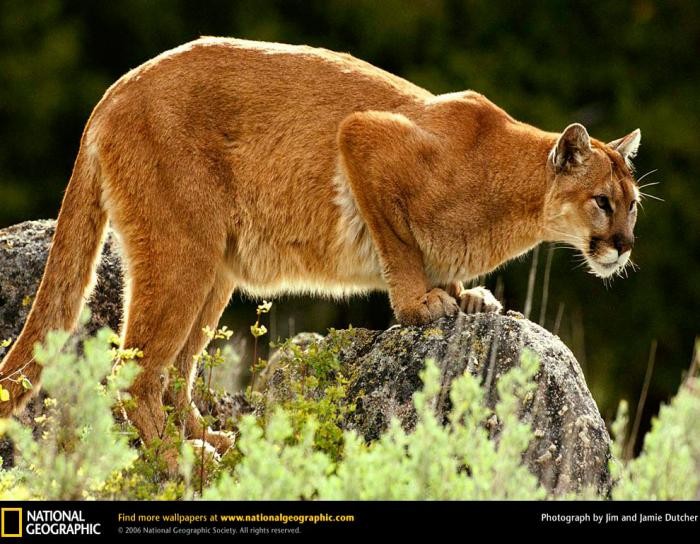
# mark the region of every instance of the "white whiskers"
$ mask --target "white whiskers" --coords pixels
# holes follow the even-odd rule
[[[658,197],[658,196],[643,192],[640,189],[639,193],[642,197],[646,198],[650,198],[661,202],[665,202],[666,201],[662,198]]]
[[[658,169],[653,169],[641,176],[636,180],[637,185],[638,184],[644,179],[648,176],[656,172],[658,172]],[[654,182],[657,183],[661,183],[659,182]]]

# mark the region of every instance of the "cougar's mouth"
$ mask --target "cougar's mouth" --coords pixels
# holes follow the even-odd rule
[[[617,250],[609,248],[595,254],[586,253],[586,259],[591,273],[601,278],[606,278],[622,270],[628,262],[632,251],[627,251],[619,255]]]

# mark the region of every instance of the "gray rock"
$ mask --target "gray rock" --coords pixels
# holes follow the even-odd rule
[[[424,327],[393,327],[386,331],[353,330],[351,343],[339,353],[343,374],[349,378],[347,401],[356,404],[356,409],[342,425],[355,430],[368,441],[376,440],[394,417],[409,431],[415,425],[416,415],[412,401],[413,394],[423,386],[419,376],[427,358],[433,358],[442,370],[442,387],[437,407],[439,417],[445,418],[450,409],[449,390],[452,380],[466,372],[481,377],[487,390],[486,402],[492,408],[497,400],[496,385],[500,376],[519,362],[522,350],[528,348],[539,356],[540,369],[536,377],[537,388],[533,397],[523,404],[521,418],[530,423],[535,435],[524,459],[545,487],[557,495],[591,486],[602,494],[608,494],[611,484],[608,463],[610,456],[610,437],[576,360],[571,352],[557,337],[515,312],[506,315],[490,314],[461,315],[456,318],[445,318]],[[290,397],[290,383],[296,376],[284,376],[294,366],[285,363],[285,352],[274,354],[261,386],[267,404]],[[315,340],[307,334],[293,340],[303,349]]]
[[[14,338],[18,336],[25,321],[43,274],[55,227],[55,220],[38,220],[25,222],[0,230],[0,339]],[[122,271],[118,250],[115,242],[110,235],[104,247],[101,264],[98,269],[98,283],[88,303],[91,313],[91,319],[86,328],[89,334],[106,325],[117,331],[121,317],[122,291]]]

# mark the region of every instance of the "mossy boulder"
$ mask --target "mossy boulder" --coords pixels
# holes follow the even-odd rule
[[[554,335],[515,312],[504,314],[461,314],[455,318],[445,318],[422,327],[393,327],[385,331],[358,329],[334,332],[332,342],[337,344],[339,337],[346,336],[339,353],[341,371],[348,380],[346,402],[356,405],[343,422],[343,428],[357,430],[368,442],[377,439],[395,417],[408,431],[415,425],[416,415],[412,401],[413,394],[422,387],[420,373],[428,357],[435,360],[442,372],[442,388],[436,408],[440,417],[446,418],[450,408],[449,391],[451,382],[466,371],[481,378],[487,392],[487,403],[493,408],[497,399],[497,385],[499,377],[519,362],[524,348],[533,351],[540,361],[536,393],[524,400],[521,418],[529,422],[534,432],[534,439],[524,459],[545,487],[557,494],[593,487],[604,495],[610,490],[611,482],[608,466],[610,455],[610,438],[578,363],[569,349]],[[274,355],[259,387],[269,405],[287,398],[290,393],[290,382],[297,379],[298,366],[288,364],[289,351],[281,350]],[[312,342],[330,342],[319,336],[305,334],[291,340],[303,349]],[[499,421],[494,417],[492,423],[497,437]]]

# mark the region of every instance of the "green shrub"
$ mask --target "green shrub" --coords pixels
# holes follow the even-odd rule
[[[454,381],[451,388],[452,410],[445,425],[434,414],[440,374],[434,363],[429,360],[422,375],[425,387],[414,395],[418,423],[409,433],[395,420],[380,438],[369,445],[354,432],[341,432],[341,422],[351,407],[345,407],[345,381],[337,356],[346,338],[334,332],[326,341],[303,350],[290,347],[296,384],[291,388],[293,395],[262,415],[246,415],[240,420],[237,447],[226,457],[201,495],[198,479],[199,454],[186,444],[182,449],[180,477],[167,478],[158,463],[157,446],[138,447],[135,432],[126,424],[116,422],[113,411],[139,368],[127,359],[138,358],[138,351],[124,352],[111,347],[112,333],[105,330],[85,342],[82,354],[65,333],[50,334],[45,345],[36,349],[36,360],[44,366],[44,386],[49,395],[35,433],[13,420],[0,420],[0,430],[16,443],[16,468],[0,470],[0,499],[179,499],[183,498],[238,499],[541,499],[549,497],[521,460],[533,436],[530,426],[518,418],[522,400],[534,392],[537,363],[535,356],[525,352],[520,365],[498,378],[498,401],[493,411],[485,406],[485,393],[478,379],[466,373]],[[700,435],[695,428],[700,415],[700,379],[688,380],[670,404],[662,408],[644,442],[642,453],[635,459],[610,463],[615,483],[613,499],[688,499],[700,497]],[[624,406],[612,430],[616,436],[613,455],[620,459],[626,424]],[[488,430],[496,417],[498,435]],[[589,490],[570,498],[591,498]],[[212,361],[220,362],[219,352],[214,352]]]
[[[138,366],[131,362],[124,362],[114,367],[114,355],[111,344],[113,333],[108,330],[102,330],[84,342],[82,355],[78,356],[76,346],[67,333],[57,332],[49,334],[45,345],[35,348],[35,360],[44,367],[43,376],[44,389],[50,396],[44,399],[45,412],[36,418],[38,438],[34,438],[31,429],[14,420],[3,420],[1,429],[14,441],[17,453],[16,468],[9,472],[2,471],[2,492],[4,496],[50,499],[81,499],[90,497],[99,490],[112,475],[131,465],[137,457],[136,451],[129,446],[129,435],[115,425],[112,410],[121,391],[128,387],[138,371]],[[13,489],[8,488],[8,477]]]
[[[700,420],[700,378],[694,378],[685,383],[670,404],[662,406],[657,417],[653,419],[651,429],[644,437],[643,448],[639,456],[625,463],[618,460],[622,456],[627,420],[627,403],[621,403],[617,419],[613,427],[615,439],[614,452],[615,457],[611,463],[611,472],[617,481],[613,491],[613,498],[621,500],[688,500],[700,498],[700,435],[697,425]]]
[[[315,429],[313,436],[313,444],[316,449],[328,454],[335,462],[342,457],[344,436],[341,426],[345,418],[355,410],[354,404],[346,402],[346,390],[348,379],[344,374],[339,359],[340,352],[351,340],[353,329],[342,333],[331,329],[323,342],[314,342],[303,348],[289,340],[278,348],[287,354],[285,358],[288,366],[285,371],[288,380],[291,398],[281,400],[280,405],[288,416],[293,431],[286,441],[291,444],[296,443],[296,438],[303,435],[305,426],[312,422]]]

